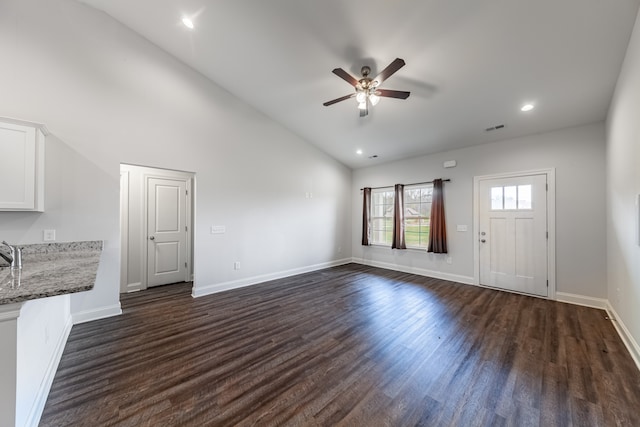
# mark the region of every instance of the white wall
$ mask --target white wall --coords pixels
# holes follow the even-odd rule
[[[195,172],[197,176],[195,211],[195,288],[330,262],[350,255],[351,171],[261,114],[102,13],[68,0],[10,0],[0,3],[0,51],[4,60],[0,72],[0,115],[44,123],[55,137],[47,140],[47,181],[45,214],[16,213],[0,214],[0,233],[9,240],[22,243],[40,242],[43,228],[56,228],[58,240],[105,240],[105,246],[94,291],[71,296],[71,311],[84,319],[117,308],[120,261],[119,224],[119,163],[139,164]],[[209,231],[211,225],[226,225],[226,235],[212,235]],[[241,261],[242,270],[233,271],[233,261]],[[313,199],[304,198],[306,192],[313,192]]]
[[[618,324],[623,327],[635,351],[636,358],[640,362],[640,310],[640,247],[638,241],[638,226],[636,198],[640,192],[640,15],[639,13],[609,112],[607,123],[607,236],[608,298],[619,320]]]
[[[397,266],[428,270],[451,279],[469,283],[473,282],[473,176],[538,169],[556,168],[556,229],[557,291],[595,298],[606,298],[606,293],[605,212],[605,123],[589,125],[488,144],[356,170],[353,175],[352,198],[353,256],[370,262],[389,263]],[[444,255],[414,250],[401,251],[378,247],[362,247],[361,242],[361,214],[362,196],[359,188],[428,181],[437,178],[448,178],[452,181],[444,184],[446,217],[449,255],[453,264],[447,265]],[[457,160],[457,168],[443,169],[444,160]],[[456,232],[456,225],[468,225],[468,232]]]

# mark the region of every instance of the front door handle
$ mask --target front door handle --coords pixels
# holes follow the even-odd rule
[[[484,243],[487,241],[485,239],[481,239],[481,242]]]

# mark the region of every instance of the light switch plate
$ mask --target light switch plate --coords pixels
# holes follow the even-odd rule
[[[211,229],[211,234],[222,234],[226,233],[226,226],[212,226]]]
[[[468,226],[466,225],[457,225],[457,231],[460,232],[467,232],[468,230]]]

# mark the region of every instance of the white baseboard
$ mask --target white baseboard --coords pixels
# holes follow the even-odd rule
[[[352,262],[352,258],[347,258],[298,268],[278,272],[230,281],[198,287],[194,286],[191,295],[195,298],[229,290],[253,285],[272,280],[274,280],[323,269],[347,264]]]
[[[474,281],[474,277],[453,274],[430,270],[417,267],[411,267],[377,261],[366,260],[361,258],[352,258],[352,262],[354,263],[381,268],[396,271],[414,274],[438,279],[451,281],[459,283],[473,285]]]
[[[119,303],[114,305],[92,310],[87,310],[75,313],[72,313],[73,325],[78,324],[110,317],[115,316],[122,314],[121,305]]]
[[[606,309],[609,315],[616,330],[620,336],[623,342],[627,348],[631,356],[640,371],[640,347],[633,337],[630,332],[626,326],[620,318],[615,310],[612,306],[608,300]]]
[[[52,357],[49,362],[43,379],[38,390],[35,400],[27,418],[25,426],[30,427],[37,427],[39,423],[59,364],[67,341],[73,325],[72,317],[69,316],[65,325],[63,331],[58,340]]]
[[[589,307],[594,308],[606,310],[607,308],[608,302],[606,299],[591,297],[580,295],[568,293],[560,292],[556,292],[556,301]]]
[[[134,282],[136,283],[131,283],[126,285],[126,291],[127,293],[141,291],[139,290],[143,290],[143,287],[141,282]]]

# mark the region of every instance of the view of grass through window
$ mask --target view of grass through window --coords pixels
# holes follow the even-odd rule
[[[408,248],[427,248],[429,237],[429,217],[431,209],[432,191],[433,187],[430,183],[425,185],[407,186],[404,191],[405,215],[405,241]],[[390,246],[392,238],[394,206],[394,194],[393,187],[377,189],[372,191],[371,217],[372,221],[372,243],[374,244]]]

